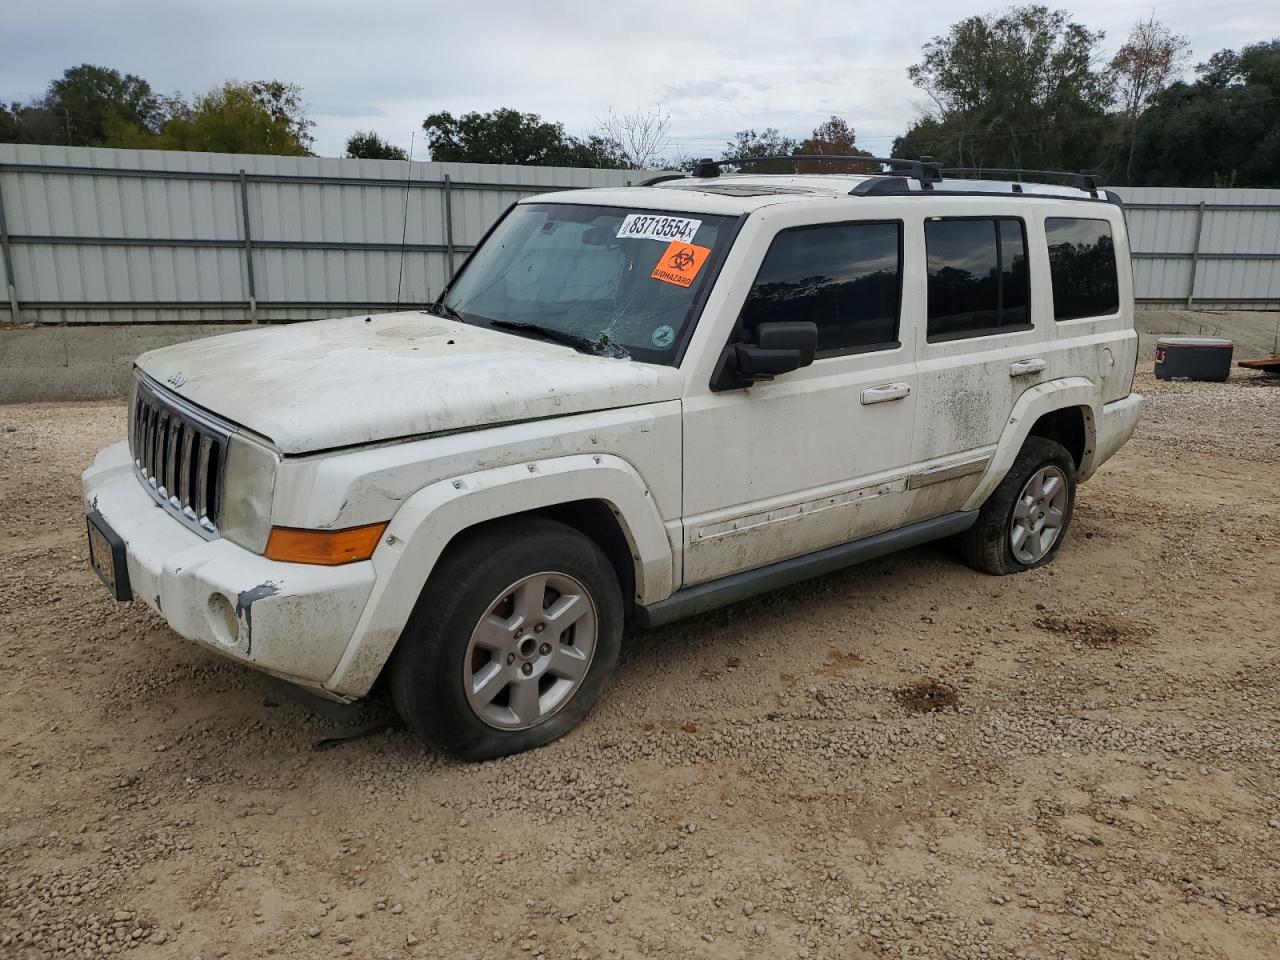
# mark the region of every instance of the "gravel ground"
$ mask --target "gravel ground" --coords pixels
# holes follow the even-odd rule
[[[1137,438],[1082,489],[1070,538],[1053,566],[1014,578],[986,578],[957,565],[939,547],[915,550],[627,640],[616,683],[584,727],[542,751],[481,765],[461,765],[425,751],[400,730],[317,751],[316,741],[345,729],[281,698],[262,678],[181,641],[141,605],[115,606],[87,570],[77,473],[97,448],[124,435],[123,407],[113,404],[0,406],[0,956],[9,957],[443,957],[1273,958],[1280,954],[1280,543],[1280,381],[1242,375],[1223,385],[1163,384],[1141,377],[1151,401]]]

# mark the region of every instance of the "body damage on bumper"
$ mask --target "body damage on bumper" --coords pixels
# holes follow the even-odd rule
[[[104,449],[83,476],[85,499],[125,542],[128,573],[135,597],[147,603],[182,636],[256,668],[315,689],[331,676],[348,644],[374,585],[374,570],[370,561],[330,567],[270,561],[223,539],[207,541],[181,525],[147,495],[136,478],[126,443]]]

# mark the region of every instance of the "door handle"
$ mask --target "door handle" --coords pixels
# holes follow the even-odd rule
[[[1011,363],[1009,371],[1011,377],[1018,377],[1043,372],[1047,367],[1047,360],[1040,358],[1032,358]]]
[[[866,405],[902,399],[910,395],[910,384],[903,382],[884,384],[864,389],[861,393],[861,404]]]

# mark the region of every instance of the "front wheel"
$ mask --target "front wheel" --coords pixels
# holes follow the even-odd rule
[[[1070,453],[1057,442],[1033,435],[1028,438],[1005,477],[981,508],[975,525],[957,538],[961,557],[972,568],[995,575],[1018,573],[1050,562],[1062,544],[1071,521],[1076,490],[1076,468]]]
[[[482,529],[450,548],[431,578],[391,661],[390,686],[394,703],[409,728],[431,744],[466,759],[483,760],[531,749],[562,736],[584,718],[599,697],[616,663],[622,632],[622,600],[616,574],[600,547],[573,528],[544,518],[524,518]]]

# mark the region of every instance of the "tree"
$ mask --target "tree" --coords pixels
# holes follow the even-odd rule
[[[1067,12],[1030,4],[995,14],[970,17],[953,25],[947,35],[934,38],[923,47],[923,59],[908,69],[909,79],[929,96],[932,106],[894,146],[899,155],[934,155],[960,166],[1084,168],[1097,159],[1108,122],[1106,108],[1113,99],[1110,75],[1092,68],[1103,35],[1070,20]]]
[[[741,159],[788,156],[796,152],[797,141],[780,133],[776,128],[769,127],[760,132],[753,129],[738,131],[733,140],[726,143],[726,147],[722,154],[722,159]],[[769,162],[745,163],[739,166],[739,171],[745,173],[792,173],[795,166],[794,161],[785,160]]]
[[[408,154],[400,147],[384,141],[375,131],[355,131],[346,142],[346,156],[350,158],[368,159],[409,160]]]
[[[221,87],[195,97],[193,106],[186,115],[176,116],[167,121],[159,135],[150,138],[136,130],[119,134],[123,145],[142,146],[163,149],[304,156],[309,155],[306,133],[311,124],[301,112],[300,100],[291,103],[272,99],[274,95],[263,96],[251,83],[227,82]]]
[[[1280,38],[1249,45],[1240,51],[1222,50],[1197,67],[1198,78],[1192,83],[1176,82],[1159,94],[1142,116],[1136,140],[1133,165],[1134,183],[1185,186],[1280,187]]]
[[[597,128],[595,136],[606,143],[613,145],[629,169],[656,169],[662,162],[663,155],[669,146],[669,117],[660,106],[652,109],[639,108],[630,113],[617,114],[611,108],[603,118],[597,118]]]
[[[834,115],[813,130],[812,135],[795,149],[798,154],[811,155],[872,156],[869,152],[859,149],[855,143],[855,131],[842,119]],[[827,173],[860,174],[873,172],[871,164],[852,162],[796,161],[797,173]]]
[[[50,83],[44,96],[28,104],[15,103],[0,109],[0,141],[90,146],[110,145],[111,131],[130,126],[151,133],[156,133],[169,114],[171,99],[156,95],[145,80],[131,74],[123,74],[113,69],[87,64],[66,69],[62,76]]]
[[[274,123],[282,125],[292,139],[309,151],[313,138],[310,131],[315,124],[306,115],[302,89],[299,85],[275,79],[263,81],[253,81],[246,85],[256,100],[271,116]]]
[[[113,69],[86,64],[66,69],[62,77],[51,82],[45,97],[39,105],[55,121],[62,119],[67,143],[73,145],[101,145],[106,143],[109,125],[131,125],[153,132],[158,131],[166,116],[164,101],[153,93],[148,82],[132,74],[122,74]]]
[[[1126,42],[1117,52],[1110,63],[1127,144],[1124,172],[1124,183],[1131,183],[1133,157],[1141,114],[1166,87],[1185,60],[1190,48],[1187,38],[1175,34],[1152,16],[1147,20],[1135,24]]]
[[[437,161],[592,167],[625,167],[627,162],[617,146],[596,134],[580,139],[567,135],[562,124],[543,120],[539,115],[499,107],[486,115],[474,111],[457,118],[448,112],[432,114],[423,121],[431,158]]]

